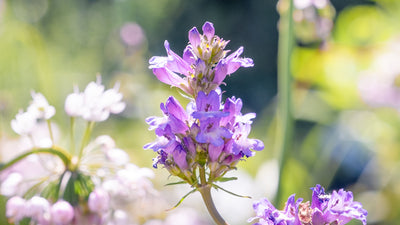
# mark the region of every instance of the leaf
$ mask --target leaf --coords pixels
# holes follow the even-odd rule
[[[227,192],[229,194],[236,196],[236,197],[247,198],[251,199],[251,197],[249,196],[245,196],[236,194],[225,189],[217,185],[213,184],[211,185],[218,190],[218,189],[222,189],[220,190]]]
[[[186,182],[184,181],[180,181],[178,182],[174,182],[165,184],[164,186],[169,186],[182,184],[186,184]]]
[[[234,180],[237,180],[239,178],[235,177],[222,177],[218,179],[215,181],[222,182],[226,182]]]
[[[170,211],[176,208],[182,203],[185,198],[196,191],[198,190],[196,189],[194,189],[192,190],[183,196],[180,200],[175,206],[170,209],[165,210],[167,211]]]

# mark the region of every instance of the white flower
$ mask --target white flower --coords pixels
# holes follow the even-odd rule
[[[73,93],[68,96],[65,103],[65,110],[69,116],[82,116],[82,118],[88,121],[93,121],[98,122],[106,120],[109,117],[110,113],[114,114],[121,113],[125,109],[126,105],[122,100],[122,94],[118,92],[119,84],[116,84],[113,89],[109,89],[105,91],[104,85],[101,85],[101,79],[99,75],[96,82],[90,82],[85,89],[84,92],[80,93],[77,90]]]
[[[11,172],[1,183],[0,195],[1,194],[5,196],[12,196],[17,194],[18,192],[18,186],[22,183],[23,179],[23,177],[20,173],[16,172]]]
[[[54,116],[56,111],[54,107],[50,105],[49,104],[45,97],[40,93],[35,93],[33,90],[31,94],[31,95],[33,99],[32,103],[29,106],[27,110],[29,112],[36,116],[37,119],[43,119],[47,120]]]
[[[11,121],[11,126],[14,131],[18,134],[23,135],[28,135],[32,133],[36,124],[37,120],[37,119],[36,115],[28,111],[29,112],[25,112],[21,111],[16,115],[16,118]]]
[[[113,149],[110,149],[105,152],[106,158],[107,160],[116,165],[121,166],[127,164],[129,161],[129,155],[124,151],[120,149],[116,148],[111,148]]]
[[[304,9],[308,7],[313,6],[319,9],[321,9],[325,7],[328,3],[328,0],[294,0],[294,4],[297,9]]]
[[[82,108],[84,104],[84,101],[83,94],[78,92],[80,91],[76,88],[75,89],[74,93],[69,94],[66,99],[64,107],[66,114],[72,117],[82,116]]]

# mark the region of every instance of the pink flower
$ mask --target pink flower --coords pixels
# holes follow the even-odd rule
[[[51,218],[55,225],[69,225],[72,221],[74,217],[74,210],[72,206],[66,201],[62,200],[60,200],[53,205],[52,204],[51,211]]]
[[[89,209],[93,212],[102,213],[107,212],[109,209],[110,202],[110,198],[107,192],[101,189],[96,189],[89,195],[88,204]]]

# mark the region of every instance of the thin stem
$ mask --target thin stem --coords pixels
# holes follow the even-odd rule
[[[53,147],[55,145],[54,138],[53,134],[50,120],[47,120],[48,130],[49,128],[49,133],[52,144]]]
[[[82,141],[78,156],[78,160],[79,162],[83,154],[83,150],[84,148],[88,143],[90,139],[91,133],[95,123],[94,121],[89,121],[87,124],[83,139],[82,140]]]
[[[199,169],[200,175],[201,185],[198,189],[201,194],[201,195],[209,213],[217,225],[228,225],[228,224],[221,216],[216,208],[212,199],[211,192],[211,185],[207,183],[206,179],[205,170],[203,166],[202,165]]]
[[[290,72],[291,64],[291,55],[294,42],[293,21],[293,0],[289,0],[289,9],[282,14],[280,19],[278,53],[278,111],[277,140],[277,147],[280,153],[280,164],[278,188],[278,192],[274,203],[279,204],[281,203],[284,173],[284,169],[290,152],[293,132],[294,121],[292,113],[292,77]]]
[[[71,117],[70,120],[70,142],[71,146],[70,146],[72,154],[73,154],[77,153],[75,151],[75,138],[74,134],[75,126],[75,117]]]
[[[23,159],[30,155],[34,154],[45,153],[54,155],[59,157],[63,162],[66,168],[69,166],[71,159],[71,155],[67,152],[59,148],[53,147],[52,148],[36,149],[34,149],[30,151],[20,155],[10,161],[9,162],[2,165],[1,164],[0,171],[2,171],[13,165]]]

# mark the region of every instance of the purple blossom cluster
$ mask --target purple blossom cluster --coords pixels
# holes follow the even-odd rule
[[[153,116],[146,119],[150,130],[155,130],[157,140],[144,146],[145,149],[151,149],[158,153],[153,165],[156,169],[161,163],[172,174],[178,176],[190,184],[197,184],[196,168],[208,166],[209,170],[209,177],[211,181],[220,178],[228,171],[234,168],[240,159],[255,155],[251,150],[261,150],[265,147],[260,140],[248,138],[255,113],[242,114],[241,110],[243,105],[242,100],[234,97],[228,98],[223,102],[220,86],[227,75],[231,74],[241,67],[249,67],[254,65],[251,59],[239,57],[243,51],[242,47],[226,57],[228,51],[224,49],[228,42],[215,35],[215,31],[212,23],[207,22],[202,26],[203,34],[201,35],[195,26],[189,32],[189,44],[185,49],[181,58],[169,48],[169,43],[165,40],[165,46],[168,56],[164,57],[155,56],[150,59],[150,67],[157,78],[161,81],[172,86],[179,88],[189,96],[191,100],[186,109],[172,96],[167,99],[166,104],[162,103],[160,107],[163,113],[162,117]]]
[[[298,225],[311,224],[315,225],[338,224],[344,225],[353,219],[360,220],[365,225],[367,224],[367,211],[363,209],[361,203],[353,201],[353,196],[352,192],[341,189],[338,191],[334,191],[330,194],[326,194],[324,188],[318,185],[310,189],[313,191],[311,204],[308,202],[302,203],[303,199],[295,200],[295,196],[294,194],[289,197],[286,203],[284,210],[278,210],[265,198],[252,204],[257,216],[250,218],[248,222],[258,220],[258,222],[252,225]]]

